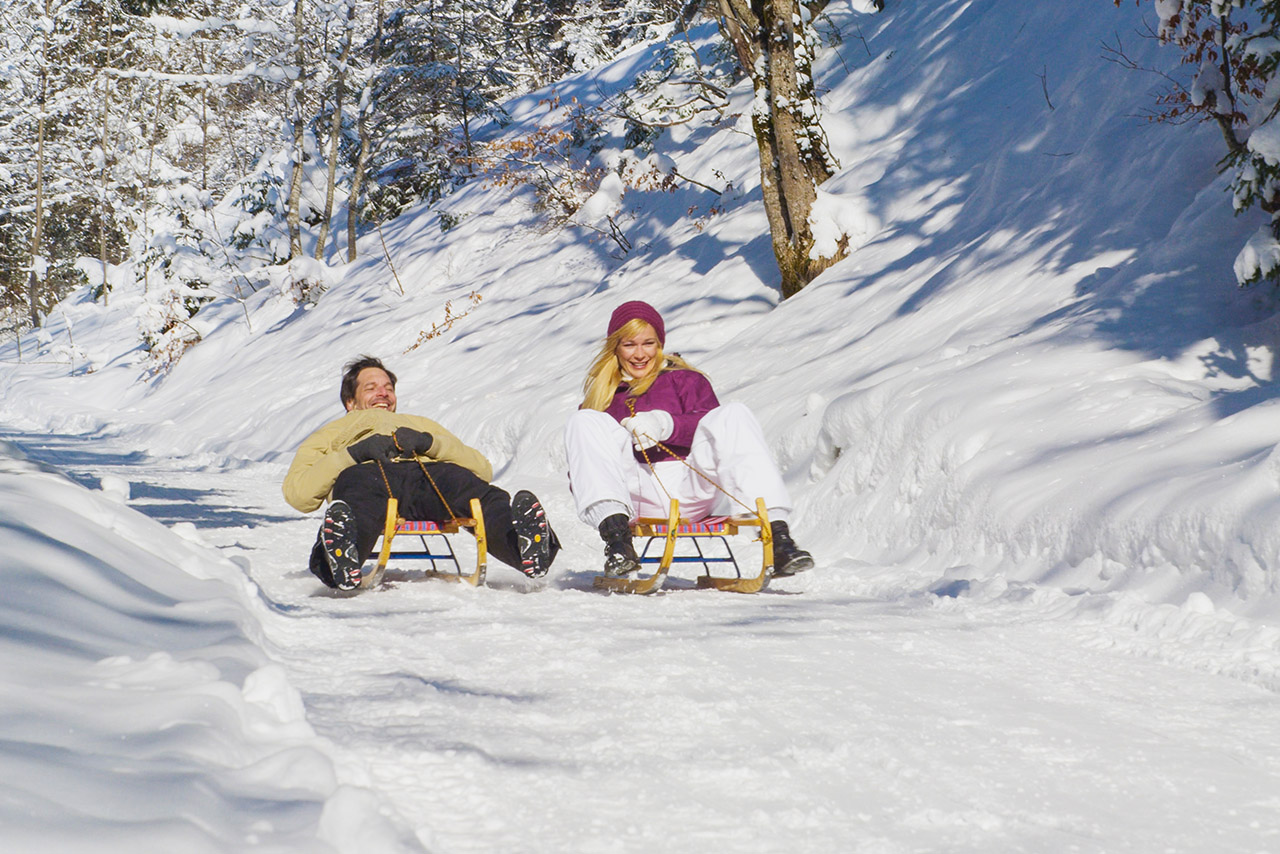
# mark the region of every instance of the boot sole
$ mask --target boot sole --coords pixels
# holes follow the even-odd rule
[[[332,575],[335,587],[340,590],[348,591],[358,588],[362,577],[355,539],[355,517],[345,503],[336,502],[327,509],[323,523],[323,532],[331,534],[332,539],[327,539],[322,535],[321,544]]]
[[[542,577],[549,571],[551,543],[550,528],[542,505],[532,493],[523,490],[512,496],[511,507],[513,526],[517,535],[522,564],[520,568],[525,575],[532,578]]]

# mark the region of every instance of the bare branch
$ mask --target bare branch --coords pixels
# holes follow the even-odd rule
[[[1044,66],[1041,74],[1037,75],[1041,81],[1043,94],[1050,110],[1054,112],[1055,108],[1050,98],[1047,85],[1047,66]]]

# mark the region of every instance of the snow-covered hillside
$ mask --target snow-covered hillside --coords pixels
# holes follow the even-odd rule
[[[1214,130],[1143,123],[1157,82],[1103,58],[1117,36],[1145,64],[1170,69],[1176,58],[1136,35],[1141,7],[948,0],[865,14],[844,3],[829,11],[843,38],[818,63],[830,138],[844,168],[822,188],[860,224],[856,251],[795,297],[780,305],[743,88],[726,116],[667,131],[655,151],[700,184],[593,199],[590,214],[613,213],[631,252],[587,224],[548,230],[529,192],[470,183],[435,209],[415,209],[367,237],[357,263],[325,269],[328,289],[310,309],[294,304],[288,279],[197,315],[204,338],[165,376],[150,376],[133,317],[142,301],[124,269],[108,308],[76,296],[54,311],[44,332],[0,346],[0,421],[8,441],[104,495],[89,494],[7,453],[0,518],[1,578],[26,595],[5,598],[9,699],[0,758],[37,783],[0,807],[0,836],[15,828],[21,851],[173,850],[173,838],[194,850],[689,851],[1263,851],[1280,849],[1280,702],[1280,411],[1273,380],[1277,322],[1272,294],[1235,288],[1231,260],[1263,215],[1233,216]],[[650,600],[592,594],[600,540],[573,517],[559,433],[613,306],[644,298],[665,314],[669,344],[758,414],[798,501],[794,530],[819,567],[753,598],[675,591]],[[316,520],[299,518],[279,497],[279,480],[299,440],[340,411],[336,384],[343,361],[367,351],[398,372],[400,409],[433,416],[491,458],[499,485],[536,490],[567,546],[541,591],[495,569],[492,589],[461,591],[394,573],[390,590],[333,598],[304,571]],[[644,49],[511,105],[513,135],[549,120],[549,94],[591,105],[626,85],[653,57]],[[598,156],[607,164],[622,151],[621,125]],[[418,344],[423,332],[468,309],[445,333]],[[142,799],[169,809],[122,811],[112,805]]]

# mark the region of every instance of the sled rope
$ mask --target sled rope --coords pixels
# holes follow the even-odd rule
[[[439,498],[449,515],[451,520],[458,518],[457,514],[453,511],[449,503],[428,471],[424,463],[414,454],[414,459],[417,464]],[[393,435],[393,440],[398,450],[404,453],[398,442]]]
[[[392,490],[382,462],[380,459],[374,459],[378,467],[388,493],[389,499],[394,499],[395,497]]]
[[[659,449],[669,454],[734,502],[745,509],[748,513],[760,519],[758,510],[748,505],[738,497],[729,492],[715,480],[689,463],[685,459],[663,443],[644,433],[646,438],[651,439]],[[654,465],[650,459],[646,449],[641,446],[640,451],[650,471],[669,501],[673,498],[657,474]],[[627,397],[625,401],[629,412],[632,417],[636,416],[635,398]],[[633,430],[631,435],[638,438],[637,432]]]
[[[417,463],[449,515],[451,521],[459,518],[456,514],[421,460],[415,454],[414,459]],[[381,459],[376,461],[390,499],[395,497],[392,490]],[[392,437],[398,451],[405,453],[393,435]]]

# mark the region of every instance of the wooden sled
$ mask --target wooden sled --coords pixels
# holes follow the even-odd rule
[[[389,498],[386,519],[376,566],[373,571],[363,576],[360,585],[361,589],[377,587],[381,582],[390,558],[423,559],[432,561],[431,569],[425,571],[425,577],[457,582],[465,582],[472,586],[481,586],[485,580],[487,561],[487,543],[483,518],[478,498],[470,501],[471,518],[457,518],[441,523],[418,520],[405,520],[398,515],[398,499]],[[447,535],[454,534],[465,528],[471,530],[475,536],[477,554],[475,570],[468,574],[464,574]],[[392,551],[393,542],[398,535],[418,536],[420,548],[413,550]],[[447,551],[432,552],[428,544],[427,537],[438,537]],[[453,571],[439,571],[437,561],[452,565]]]
[[[755,593],[764,589],[773,573],[773,548],[770,528],[763,498],[757,498],[757,516],[700,520],[696,522],[679,517],[678,500],[672,500],[668,519],[642,518],[632,525],[632,535],[649,537],[640,558],[641,564],[658,564],[655,573],[647,578],[598,576],[593,581],[593,587],[621,593],[649,594],[660,590],[673,563],[702,563],[705,573],[697,578],[697,587],[744,593]],[[736,535],[744,528],[759,528],[763,554],[762,565],[759,575],[743,577],[739,571],[736,577],[719,577],[710,575],[710,564],[728,562],[739,568],[725,537]],[[694,540],[698,555],[675,556],[676,541],[681,538],[718,538],[724,545],[729,557],[706,556]],[[661,557],[648,557],[649,546],[660,538],[664,541]]]

